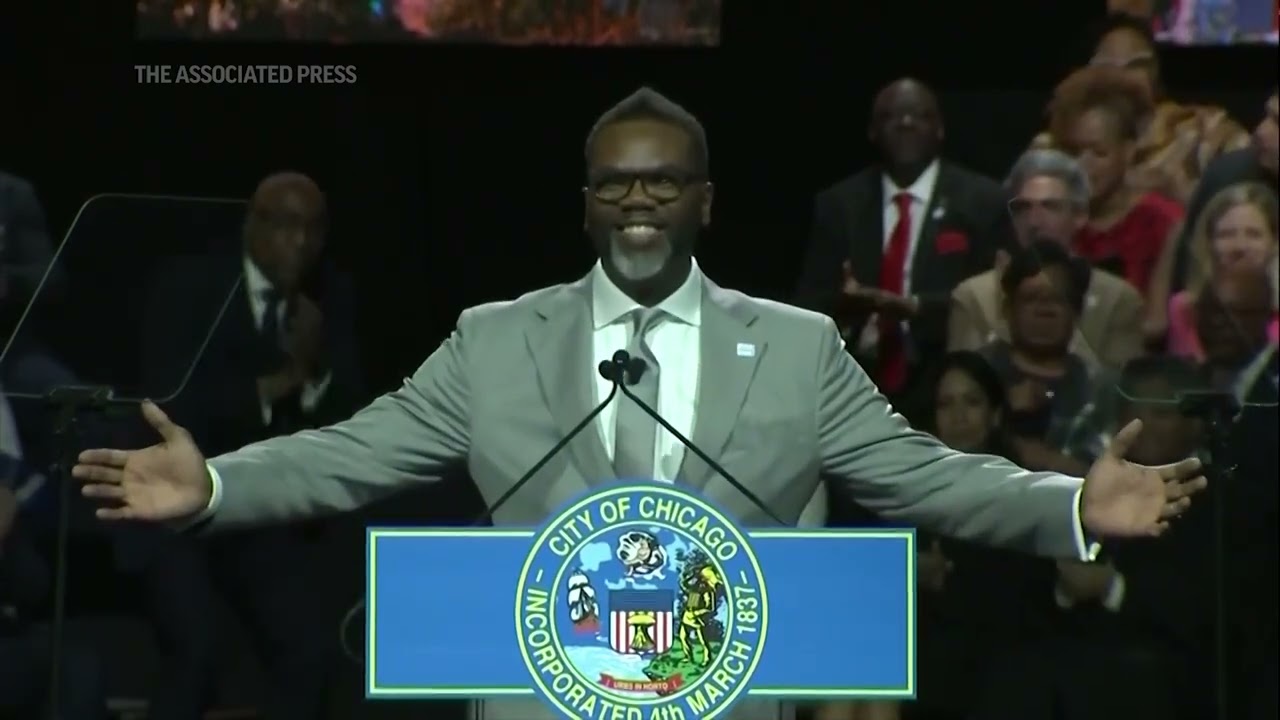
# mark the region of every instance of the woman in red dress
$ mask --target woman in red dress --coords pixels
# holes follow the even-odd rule
[[[1181,204],[1163,195],[1139,190],[1129,180],[1142,122],[1154,109],[1149,89],[1121,69],[1104,66],[1088,66],[1068,76],[1055,91],[1050,110],[1050,131],[1055,145],[1074,155],[1084,168],[1091,185],[1090,221],[1075,240],[1075,252],[1095,265],[1114,272],[1128,280],[1145,297],[1152,272],[1166,241],[1185,215]]]

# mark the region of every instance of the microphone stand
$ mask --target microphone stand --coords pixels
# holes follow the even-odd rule
[[[1210,457],[1204,469],[1212,494],[1212,541],[1214,597],[1213,606],[1214,640],[1215,712],[1216,720],[1231,720],[1229,709],[1227,657],[1228,644],[1227,575],[1225,566],[1227,551],[1225,529],[1227,524],[1226,507],[1228,489],[1238,465],[1233,448],[1232,433],[1240,417],[1241,406],[1234,394],[1227,392],[1210,392],[1185,394],[1179,401],[1179,411],[1184,417],[1205,420]]]
[[[768,517],[784,527],[789,526],[774,514],[764,502],[717,462],[675,428],[654,409],[634,394],[626,385],[637,383],[647,368],[647,363],[641,358],[632,358],[628,352],[621,350],[615,353],[612,363],[602,362],[600,366],[600,372],[605,378],[613,381],[616,388],[635,403],[639,408],[666,430],[696,456],[705,463],[754,504]]]
[[[57,469],[54,480],[57,484],[58,512],[56,523],[52,619],[51,617],[48,716],[49,720],[62,720],[60,706],[66,612],[67,571],[71,518],[71,505],[75,496],[72,490],[75,484],[71,471],[76,461],[81,437],[80,422],[84,413],[105,409],[112,399],[114,393],[109,387],[89,386],[56,387],[46,395],[46,401],[54,414],[53,437],[56,448]]]
[[[607,396],[560,440],[505,492],[479,516],[472,522],[472,526],[478,526],[490,520],[495,512],[502,507],[548,463],[555,457],[602,413],[605,408],[613,401],[622,385],[621,380],[608,377],[614,383]],[[607,361],[600,364],[602,374]],[[623,388],[624,393],[629,393]]]

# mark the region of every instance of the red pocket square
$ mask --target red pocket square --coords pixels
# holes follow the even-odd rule
[[[969,243],[967,235],[962,232],[954,231],[945,231],[938,234],[936,241],[936,251],[940,254],[950,254],[968,251]]]

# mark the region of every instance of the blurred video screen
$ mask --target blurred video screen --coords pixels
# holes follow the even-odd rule
[[[1278,0],[1161,0],[1156,2],[1153,29],[1158,40],[1167,44],[1189,46],[1251,44],[1277,44],[1277,20],[1280,7]]]
[[[137,34],[141,39],[244,40],[350,43],[385,42],[462,43],[470,44],[593,46],[617,45],[714,46],[719,45],[722,0],[137,0]]]

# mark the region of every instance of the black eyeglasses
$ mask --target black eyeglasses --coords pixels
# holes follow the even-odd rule
[[[1054,198],[1039,200],[1032,200],[1024,198],[1014,198],[1008,202],[1009,213],[1014,216],[1022,216],[1037,208],[1056,214],[1065,214],[1070,208],[1070,202],[1064,199]]]
[[[601,175],[592,179],[589,186],[594,197],[599,201],[612,204],[620,202],[628,196],[637,183],[646,197],[663,203],[675,201],[680,198],[688,187],[702,180],[701,175],[671,171],[657,171],[644,173],[612,173]]]

